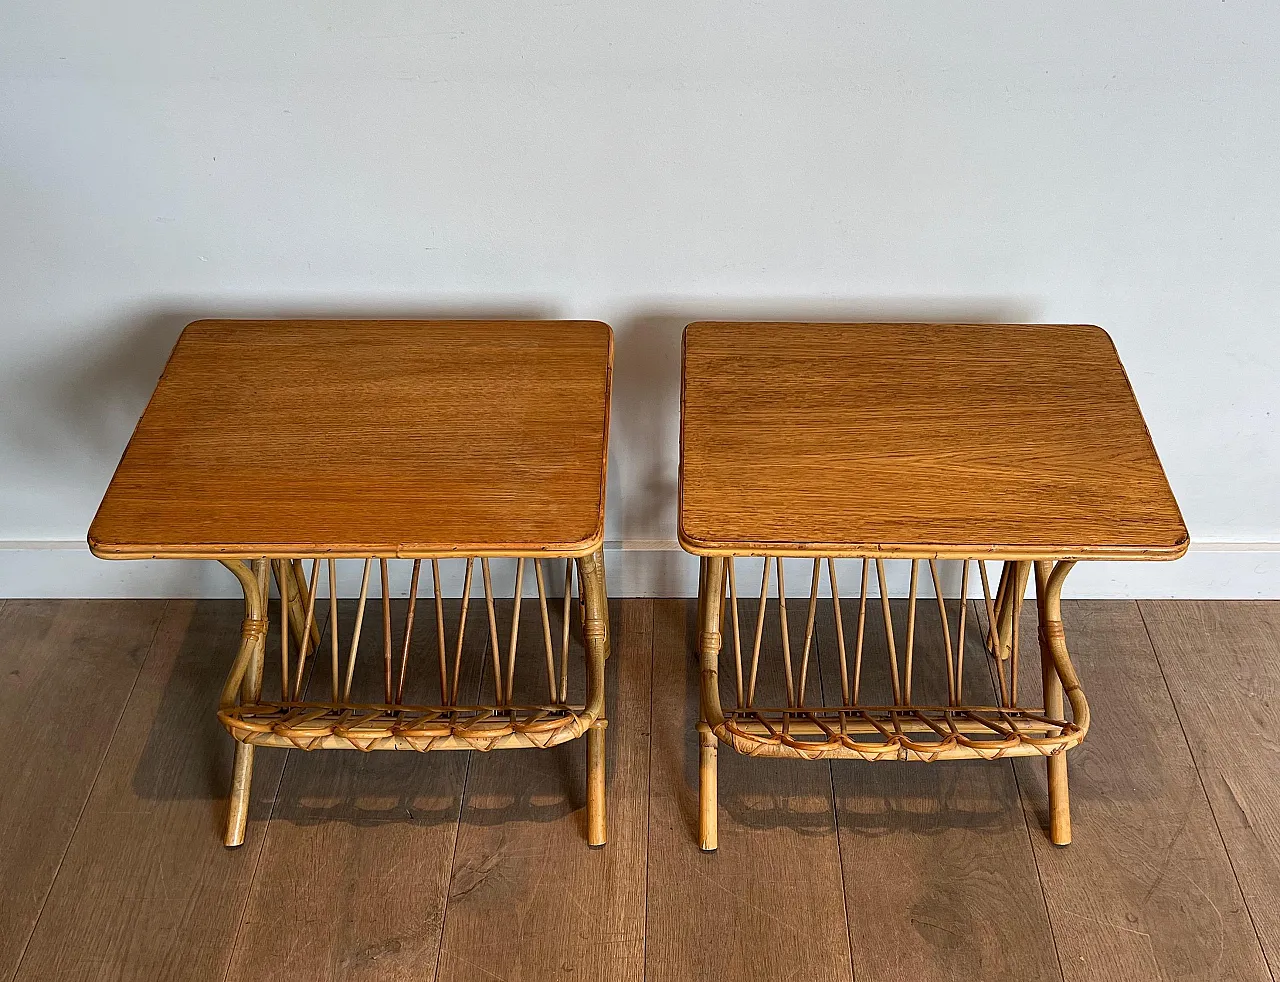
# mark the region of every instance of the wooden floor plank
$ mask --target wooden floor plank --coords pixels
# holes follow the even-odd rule
[[[509,982],[562,978],[611,982],[644,978],[645,890],[649,773],[649,718],[652,603],[631,599],[610,605],[614,644],[607,668],[608,727],[606,733],[608,844],[598,851],[587,847],[585,817],[585,738],[547,750],[516,750],[474,755],[467,784],[441,948],[439,980],[505,979]],[[523,604],[515,689],[516,701],[544,701],[548,692],[540,619],[533,603]],[[570,701],[582,699],[582,656],[575,642]],[[509,604],[501,604],[499,624],[509,623]]]
[[[258,751],[247,845],[228,851],[222,844],[233,744],[215,717],[217,694],[238,646],[243,606],[227,601],[170,601],[18,972],[18,980],[223,980],[284,758],[283,751]]]
[[[240,931],[229,979],[336,980],[431,979],[435,973],[443,909],[469,755],[468,751],[425,753],[291,750]],[[427,600],[418,603],[405,692],[406,703],[439,703],[438,658],[434,609]],[[355,701],[379,702],[384,700],[379,601],[369,601],[363,644],[371,647],[358,660],[352,691]],[[469,611],[460,695],[462,703],[473,703],[485,654],[484,608]],[[330,699],[332,676],[327,656],[322,654],[308,680],[308,699]],[[345,600],[339,605],[341,674],[345,669],[356,605]],[[394,650],[400,649],[407,600],[392,603]],[[446,601],[447,642],[454,642],[460,601]]]
[[[1269,602],[1142,602],[1139,607],[1175,704],[1216,820],[1273,975],[1280,979],[1280,737],[1276,734],[1280,686],[1280,604]],[[1224,927],[1237,923],[1232,911],[1223,908]]]
[[[648,918],[646,977],[653,982],[717,979],[764,979],[851,980],[851,975],[829,767],[825,762],[746,758],[721,745],[719,753],[719,851],[704,855],[697,846],[698,746],[694,726],[698,717],[698,672],[691,653],[695,636],[693,601],[655,601]],[[781,658],[775,601],[761,665],[762,685],[779,686]],[[722,677],[733,678],[728,638],[722,657]],[[754,618],[754,604],[743,602],[743,618]]]
[[[466,782],[466,754],[291,753],[271,827],[266,826],[286,754],[260,751],[247,844],[237,851],[220,846],[232,744],[213,717],[216,695],[237,642],[242,607],[232,603],[8,603],[0,607],[0,736],[40,726],[40,706],[82,705],[28,755],[0,764],[0,863],[6,875],[0,922],[0,980],[15,970],[17,979],[434,978],[455,979],[593,978],[742,979],[1054,978],[1059,970],[1044,926],[1051,922],[1066,979],[1264,979],[1279,936],[1280,828],[1272,719],[1280,653],[1280,604],[1066,604],[1067,637],[1093,707],[1094,729],[1071,757],[1074,845],[1058,850],[1046,840],[1043,762],[922,764],[772,762],[721,751],[721,852],[707,857],[696,849],[696,679],[691,601],[614,602],[609,744],[610,846],[596,853],[582,843],[582,747],[476,755]],[[820,680],[829,699],[838,691],[829,605],[819,611]],[[1038,687],[1032,631],[1022,684]],[[921,619],[918,660],[937,642]],[[969,670],[988,670],[971,632]],[[803,604],[790,607],[793,638],[803,631]],[[777,659],[776,621],[770,620],[767,658]],[[731,649],[725,647],[724,681],[732,686]],[[873,604],[868,644],[879,639]]]
[[[1006,761],[870,762],[850,760],[832,762],[855,977],[861,982],[932,979],[1016,979],[1022,982],[1062,978],[1012,769]],[[947,697],[943,635],[935,601],[921,599],[916,628],[912,701],[945,705]],[[878,600],[868,602],[863,670],[862,704],[892,704],[884,623]],[[966,635],[963,699],[990,705],[996,698],[971,606]],[[825,604],[817,621],[824,691],[833,703],[839,700],[838,648],[830,604]],[[891,611],[904,678],[907,601],[893,601]],[[844,600],[841,606],[852,673],[857,600]],[[953,602],[949,611],[954,640],[959,607]]]
[[[0,868],[3,872],[3,900],[0,904],[0,979],[11,980],[34,928],[115,729],[166,607],[164,601],[10,601],[0,601],[0,745],[8,749],[0,758]]]
[[[1067,982],[1105,978],[1117,980],[1265,980],[1268,973],[1187,745],[1135,602],[1064,602],[1065,636],[1088,698],[1093,722],[1085,742],[1068,753],[1074,843],[1057,848],[1047,839],[1047,799],[1045,765],[1041,760],[1021,759],[1015,766]],[[1023,620],[1029,701],[1041,699],[1034,616],[1028,604]]]

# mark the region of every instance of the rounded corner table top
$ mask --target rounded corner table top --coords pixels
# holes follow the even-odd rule
[[[220,558],[262,556],[384,556],[511,555],[582,556],[602,544],[613,337],[609,325],[593,321],[202,320],[185,327],[105,494],[89,532],[91,550],[102,558]]]
[[[700,555],[757,554],[1050,559],[1175,559],[1187,551],[1188,534],[1114,345],[1102,329],[1086,325],[847,324],[700,322],[689,324],[684,335],[679,536],[685,549]]]

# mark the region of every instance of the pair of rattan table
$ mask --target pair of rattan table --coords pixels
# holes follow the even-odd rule
[[[185,328],[112,480],[88,535],[93,553],[107,559],[218,559],[237,577],[246,602],[240,642],[217,712],[236,744],[226,843],[243,843],[255,747],[418,751],[547,747],[587,736],[587,842],[605,844],[605,675],[609,638],[603,545],[613,332],[601,322],[199,321]],[[1070,842],[1065,754],[1089,729],[1089,710],[1065,646],[1060,604],[1063,581],[1076,560],[1177,558],[1188,537],[1118,357],[1106,333],[1087,326],[733,323],[690,324],[684,342],[679,530],[683,548],[700,557],[700,847],[716,849],[717,744],[751,755],[905,761],[1043,755],[1048,761],[1052,841]],[[1033,700],[1020,670],[1022,602],[1034,569],[1040,684]],[[987,670],[987,698],[965,698],[977,661]],[[787,570],[809,581],[788,612]],[[722,648],[733,649],[733,676],[722,680]]]

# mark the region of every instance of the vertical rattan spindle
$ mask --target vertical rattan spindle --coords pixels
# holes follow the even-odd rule
[[[888,653],[891,665],[891,679],[894,704],[901,705],[903,701],[899,671],[899,665],[890,608],[890,603],[884,570],[883,560],[875,559]]]
[[[468,611],[473,579],[474,559],[468,556],[466,562],[456,645],[453,667],[453,679],[450,699],[448,704],[456,706],[458,701],[460,678],[460,667],[467,615]]]
[[[512,698],[519,626],[519,619],[522,597],[525,562],[525,558],[518,558],[517,563],[514,587],[512,622],[509,644],[506,681],[506,697],[509,704]]]
[[[442,703],[449,705],[449,695],[447,663],[447,647],[446,642],[441,577],[438,559],[431,559],[432,569],[433,595],[435,614],[440,687]]]
[[[384,695],[386,704],[392,704],[392,642],[390,596],[388,561],[383,557],[380,561],[381,606],[383,624],[384,652]]]
[[[419,585],[422,560],[418,559],[413,562],[400,665],[395,702],[402,705],[407,669],[407,662],[411,643]],[[447,705],[447,696],[443,689],[443,678],[442,680],[442,699]]]
[[[371,569],[371,559],[364,560],[362,579],[352,639],[348,659],[342,697],[344,701],[349,700],[365,611],[367,602],[369,580]]]
[[[763,636],[763,632],[771,558],[766,556],[764,562],[760,599],[758,609],[750,671],[749,676],[746,704],[749,709],[754,703],[758,666]]]

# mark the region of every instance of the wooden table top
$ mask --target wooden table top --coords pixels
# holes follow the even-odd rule
[[[185,328],[108,488],[88,536],[93,553],[104,558],[197,558],[314,556],[585,555],[602,543],[613,334],[605,323],[578,321],[197,321]]]
[[[693,553],[932,557],[1173,559],[1185,553],[1189,537],[1113,343],[1102,329],[1080,325],[701,323],[685,331],[680,492],[680,543]]]

